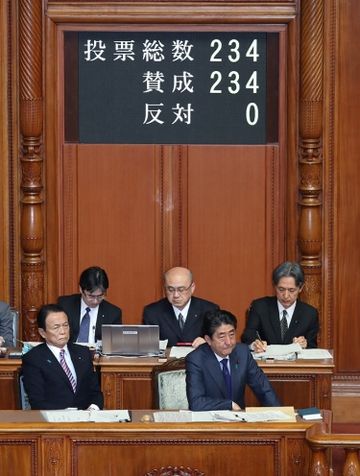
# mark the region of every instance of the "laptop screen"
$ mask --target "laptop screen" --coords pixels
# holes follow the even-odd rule
[[[144,356],[159,355],[159,326],[155,325],[102,325],[102,353],[105,355]]]

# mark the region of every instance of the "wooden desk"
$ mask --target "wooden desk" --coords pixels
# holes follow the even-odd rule
[[[305,440],[306,430],[312,426],[312,422],[250,424],[244,423],[142,423],[138,421],[145,411],[132,412],[135,421],[130,423],[103,424],[95,423],[48,423],[43,421],[39,411],[0,411],[0,456],[2,476],[13,476],[16,467],[16,473],[25,476],[46,476],[50,475],[65,476],[93,474],[106,475],[142,476],[152,469],[170,465],[196,468],[202,471],[208,476],[216,475],[237,476],[244,473],[248,476],[256,476],[260,474],[284,476],[303,476],[308,474],[311,455],[311,451]]]
[[[331,382],[334,366],[332,358],[323,360],[308,360],[269,362],[258,362],[268,376],[283,405],[290,405],[296,408],[315,406],[325,409],[331,409]],[[105,408],[111,409],[122,408],[132,409],[141,408],[152,408],[152,398],[151,373],[154,366],[161,364],[157,358],[139,358],[135,359],[121,358],[101,358],[99,363],[101,376],[101,385],[105,400]],[[0,358],[0,409],[15,409],[17,405],[17,382],[16,378],[17,372],[21,365],[21,360]],[[251,391],[247,388],[246,401],[248,406],[258,405]]]
[[[331,382],[334,366],[333,359],[318,360],[276,361],[259,361],[259,365],[268,376],[283,405],[298,408],[313,406],[325,409],[331,409]],[[159,365],[158,359],[146,359],[100,358],[101,385],[105,400],[105,407],[110,409],[123,408],[131,409],[140,408],[152,408],[151,372],[154,365]],[[250,389],[246,391],[246,406],[257,406],[258,402]]]
[[[0,358],[0,409],[9,409],[9,410],[18,408],[19,402],[18,403],[17,377],[18,371],[21,367],[21,360],[18,359]]]

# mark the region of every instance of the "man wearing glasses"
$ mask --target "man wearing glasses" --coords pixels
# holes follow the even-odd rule
[[[101,268],[96,266],[85,269],[81,274],[79,282],[80,294],[75,294],[67,296],[62,296],[58,298],[58,303],[64,310],[68,316],[70,327],[70,341],[74,342],[94,344],[102,338],[101,327],[104,324],[122,324],[122,313],[121,309],[105,300],[107,290],[109,286],[109,281],[106,272]]]
[[[314,307],[299,300],[299,296],[303,288],[304,282],[304,274],[300,265],[295,262],[284,262],[274,269],[272,279],[276,296],[257,299],[252,302],[249,311],[246,326],[241,338],[242,342],[247,344],[256,352],[263,352],[268,344],[282,344],[299,343],[302,348],[317,348],[317,336],[319,328],[318,313]]]
[[[195,285],[193,278],[192,273],[189,269],[181,267],[174,267],[164,273],[164,290],[167,297],[144,307],[143,315],[143,323],[149,325],[159,325],[160,335],[161,340],[167,339],[169,347],[183,343],[195,347],[205,342],[202,336],[203,314],[209,310],[215,310],[219,308],[216,304],[200,298],[194,297]]]

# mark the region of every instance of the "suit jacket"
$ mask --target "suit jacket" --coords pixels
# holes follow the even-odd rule
[[[70,327],[70,342],[76,342],[79,332],[80,325],[81,299],[81,294],[73,294],[75,295],[63,296],[58,297],[58,303],[64,310],[68,316]],[[98,313],[95,332],[95,341],[102,339],[101,325],[105,324],[122,324],[122,312],[120,308],[104,300],[99,303]]]
[[[59,362],[45,343],[36,346],[24,355],[22,361],[22,370],[24,378],[24,386],[29,398],[30,404],[32,409],[63,409],[69,407],[75,407],[79,409],[87,409],[92,402],[97,405],[101,410],[103,407],[103,396],[99,384],[99,379],[97,374],[94,370],[91,355],[89,349],[85,346],[75,344],[68,342],[68,348],[75,370],[77,378],[77,383],[76,392],[74,393],[69,380]]]
[[[206,300],[192,296],[189,309],[183,330],[181,330],[171,303],[165,298],[151,304],[145,306],[143,313],[143,323],[149,325],[159,325],[160,335],[161,340],[168,339],[168,347],[173,346],[180,342],[191,342],[197,337],[202,335],[203,319],[203,315],[205,311],[219,309],[218,305]]]
[[[304,336],[307,340],[307,348],[317,348],[317,335],[319,330],[318,313],[315,307],[298,300],[296,305],[288,331],[285,335],[284,342],[281,339],[280,322],[277,302],[277,298],[274,296],[261,298],[253,301],[249,310],[246,326],[241,338],[242,342],[250,345],[257,338],[256,333],[257,330],[262,340],[266,340],[268,344],[287,344],[292,343],[294,337]]]
[[[232,410],[232,401],[235,401],[243,410],[245,407],[244,394],[246,385],[249,385],[263,406],[279,406],[281,405],[267,377],[254,360],[247,345],[241,344],[237,344],[229,357],[230,362],[232,385],[232,400],[227,399],[225,383],[220,365],[214,353],[209,345],[206,342],[187,355],[185,360],[186,364],[186,391],[190,409],[194,411],[225,410]]]
[[[13,337],[12,318],[9,305],[7,303],[0,301],[0,336],[4,337],[5,342],[3,345],[6,347],[13,347]]]

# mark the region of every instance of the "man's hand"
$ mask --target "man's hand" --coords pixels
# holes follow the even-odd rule
[[[307,341],[305,337],[303,336],[299,336],[301,337],[297,337],[293,338],[293,343],[298,343],[303,349],[307,348]]]
[[[232,410],[235,411],[240,411],[241,409],[241,408],[236,402],[232,402]]]
[[[202,337],[197,337],[197,339],[196,337],[192,343],[192,347],[196,348],[206,342]]]
[[[267,348],[267,342],[262,340],[257,339],[251,344],[251,348],[255,353],[265,352]]]

